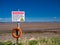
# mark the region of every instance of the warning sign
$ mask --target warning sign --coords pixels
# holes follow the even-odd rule
[[[25,20],[25,12],[23,11],[12,11],[12,21],[15,22],[24,22]]]

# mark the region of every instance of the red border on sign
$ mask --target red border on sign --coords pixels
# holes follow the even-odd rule
[[[12,11],[13,16],[15,14],[16,15],[20,14],[24,14],[24,11]]]

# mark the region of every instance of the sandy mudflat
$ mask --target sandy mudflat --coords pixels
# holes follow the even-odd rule
[[[60,22],[26,22],[24,23],[20,23],[19,25],[21,28],[23,32],[31,32],[29,31],[33,32],[36,31],[34,32],[45,31],[55,31],[59,32],[60,30]],[[14,28],[18,27],[17,26],[17,23],[13,23],[9,22],[11,23],[0,23],[0,32],[9,32],[10,30],[10,33],[13,29]]]
[[[19,40],[22,39],[24,40],[25,39],[38,38],[52,37],[60,37],[60,23],[58,22],[54,23],[54,22],[45,23],[39,22],[35,22],[31,23],[33,22],[29,23],[25,22],[27,23],[20,23],[20,25],[19,25],[22,29],[23,32],[27,32],[27,33],[23,33],[22,38],[19,38]],[[17,27],[17,24],[15,23],[0,23],[0,41],[4,41],[11,40],[13,42],[15,42],[16,39],[12,37],[11,33],[13,28]],[[54,31],[55,31],[55,32],[54,33]],[[28,32],[29,32],[30,33],[28,33]],[[32,33],[31,34],[31,32],[32,32]]]

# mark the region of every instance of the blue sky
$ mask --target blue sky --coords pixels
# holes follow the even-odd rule
[[[11,16],[12,18],[11,11],[17,11],[19,9],[21,11],[25,11],[26,22],[49,22],[53,21],[60,22],[60,0],[0,0],[0,22],[11,22]]]

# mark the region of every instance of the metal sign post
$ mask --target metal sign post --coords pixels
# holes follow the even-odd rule
[[[16,38],[16,44],[18,45],[18,38]],[[16,29],[16,35],[18,35],[18,31]],[[17,29],[19,26],[18,25],[18,21],[17,24]]]
[[[17,28],[20,28],[20,25],[19,24],[21,23],[17,22]],[[16,38],[16,44],[18,45],[18,38]],[[16,29],[16,35],[18,35],[18,31]]]

